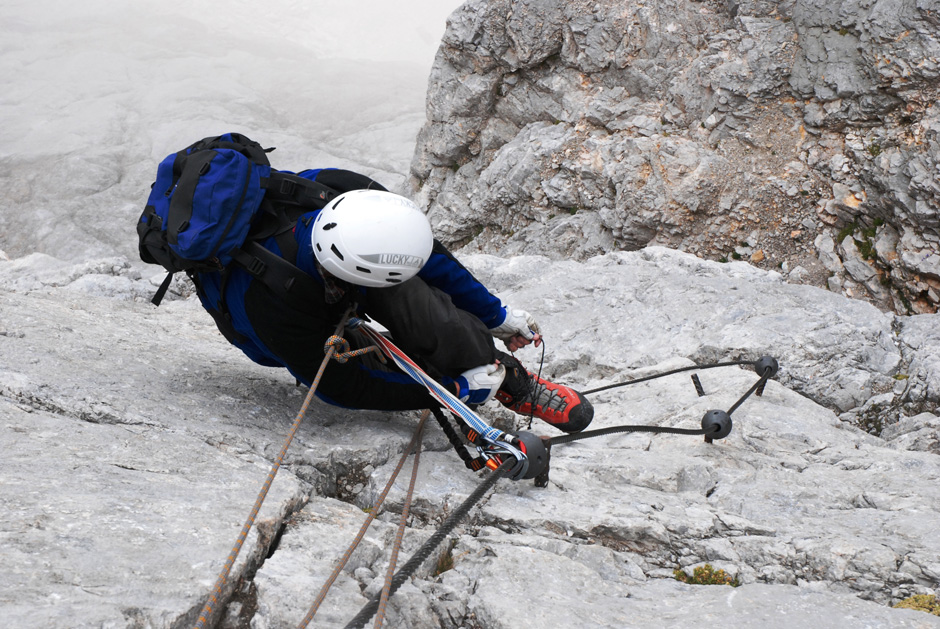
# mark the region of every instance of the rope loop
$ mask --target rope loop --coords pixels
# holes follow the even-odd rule
[[[340,335],[331,335],[327,340],[324,346],[324,352],[325,354],[329,353],[330,348],[335,348],[334,359],[341,363],[346,363],[349,357],[342,357],[351,350],[348,341]]]
[[[373,345],[368,347],[355,350],[350,350],[349,342],[341,336],[337,335],[332,335],[327,340],[324,346],[324,353],[328,354],[331,348],[335,350],[332,358],[341,364],[345,364],[349,359],[357,357],[373,351],[378,353],[379,360],[385,365],[386,359],[379,348]]]

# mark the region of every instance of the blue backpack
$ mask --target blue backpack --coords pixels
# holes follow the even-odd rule
[[[279,256],[260,246],[257,242],[291,231],[299,215],[324,206],[337,195],[336,190],[300,176],[272,170],[267,154],[272,151],[240,134],[229,133],[219,136],[206,138],[168,156],[161,162],[145,208],[137,225],[140,258],[145,262],[162,265],[169,273],[152,300],[157,306],[162,301],[174,273],[184,272],[195,280],[196,273],[226,270],[233,262],[245,268],[284,298],[296,301],[302,287],[313,280],[294,265],[296,245],[291,249],[292,238],[278,238],[288,249]]]

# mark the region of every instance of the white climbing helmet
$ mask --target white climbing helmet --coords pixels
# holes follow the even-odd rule
[[[340,195],[323,208],[317,217],[312,232],[312,245],[317,262],[331,275],[356,285],[371,287],[389,287],[408,280],[420,271],[429,258],[433,244],[433,237],[427,217],[415,203],[400,195],[378,190],[353,190]]]

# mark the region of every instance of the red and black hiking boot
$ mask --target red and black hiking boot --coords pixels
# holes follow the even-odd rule
[[[593,420],[593,407],[590,402],[574,389],[547,381],[526,370],[516,358],[502,352],[498,352],[499,362],[506,367],[506,376],[495,397],[500,402],[509,409],[526,416],[532,415],[550,424],[563,431],[571,433],[583,431]]]

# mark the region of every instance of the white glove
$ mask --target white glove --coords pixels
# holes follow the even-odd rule
[[[505,378],[506,368],[501,364],[489,364],[467,370],[456,379],[459,387],[458,397],[464,402],[472,404],[482,404],[493,398]]]
[[[503,306],[506,314],[504,322],[496,327],[490,329],[490,333],[495,337],[506,342],[518,334],[527,340],[532,340],[536,334],[541,334],[539,326],[532,315],[526,311],[519,309],[515,309],[508,306]]]

